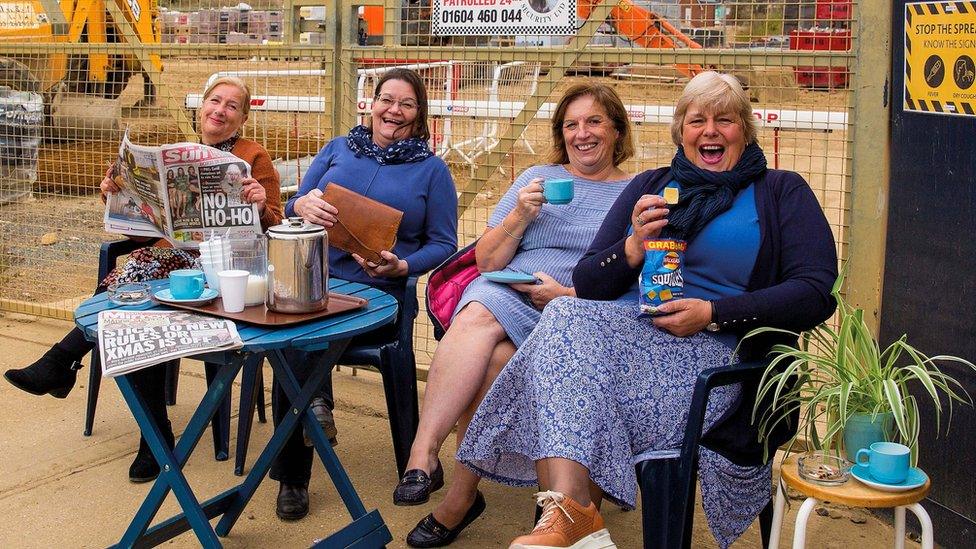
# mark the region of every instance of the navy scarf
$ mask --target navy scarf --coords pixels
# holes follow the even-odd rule
[[[720,172],[704,170],[695,165],[685,156],[683,148],[679,146],[671,165],[671,177],[681,185],[679,203],[669,206],[668,224],[662,231],[662,237],[689,240],[693,239],[705,225],[718,215],[728,210],[732,205],[736,195],[742,190],[765,174],[767,166],[763,151],[755,142],[745,148],[741,157],[731,170]]]
[[[384,150],[372,141],[372,131],[364,126],[360,125],[351,129],[347,136],[347,144],[357,157],[364,156],[371,158],[381,165],[401,164],[421,161],[433,155],[426,141],[417,137],[406,138],[395,142]]]

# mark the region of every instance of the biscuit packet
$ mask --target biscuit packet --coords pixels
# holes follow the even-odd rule
[[[687,242],[683,240],[664,238],[645,239],[643,244],[645,253],[644,264],[639,279],[639,308],[641,316],[656,315],[661,304],[684,297],[682,269]],[[667,204],[677,203],[679,191],[676,187],[667,186],[662,193]]]

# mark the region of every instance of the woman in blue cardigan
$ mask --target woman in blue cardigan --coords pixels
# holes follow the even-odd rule
[[[377,82],[368,126],[356,126],[346,136],[333,139],[316,156],[303,179],[298,192],[286,205],[286,216],[297,216],[330,229],[337,220],[338,209],[321,198],[325,187],[332,182],[402,211],[403,215],[393,250],[381,252],[385,264],[376,264],[333,247],[329,251],[329,275],[377,287],[402,301],[408,276],[423,274],[447,259],[457,249],[457,193],[447,165],[432,153],[427,143],[430,137],[427,121],[428,104],[426,90],[418,73],[405,69],[394,69],[384,73]],[[298,520],[308,513],[308,484],[314,451],[297,430],[274,462],[270,476],[281,483],[277,500],[277,515],[284,520]],[[314,368],[332,368],[351,340],[356,344],[387,341],[396,337],[398,326],[389,325],[350,340],[331,343],[327,350],[290,357],[289,364],[304,365],[294,373],[302,382]],[[331,375],[320,396],[312,401],[312,409],[335,445]],[[288,398],[277,383],[273,398],[275,425],[279,423],[288,409]]]
[[[573,276],[578,298],[559,298],[548,304],[537,327],[502,372],[476,412],[457,459],[486,478],[517,486],[542,486],[536,500],[544,509],[536,529],[514,541],[512,547],[612,547],[598,507],[603,498],[632,509],[636,498],[635,461],[674,454],[680,446],[696,378],[701,370],[730,364],[737,340],[752,327],[770,326],[792,330],[808,330],[829,317],[836,306],[829,292],[838,272],[832,233],[813,192],[797,173],[766,169],[749,100],[735,77],[707,71],[690,80],[677,104],[671,128],[678,150],[670,166],[638,175],[616,202]],[[740,467],[723,455],[702,450],[700,476],[705,512],[718,543],[725,548],[742,533],[769,500],[771,466]],[[683,268],[685,297],[664,303],[653,318],[638,315],[638,277],[645,262],[645,239],[676,238],[688,242]],[[745,390],[735,386],[711,391],[705,429],[734,416]],[[743,428],[740,440],[732,442],[732,452],[750,452],[755,441]],[[750,356],[767,351],[769,340],[745,350]]]

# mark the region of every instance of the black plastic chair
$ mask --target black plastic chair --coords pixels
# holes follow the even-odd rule
[[[696,383],[684,438],[679,457],[642,461],[635,466],[641,493],[643,537],[645,549],[655,548],[670,549],[691,547],[699,453],[701,446],[720,451],[723,439],[715,434],[720,433],[731,417],[716,425],[706,435],[702,433],[708,396],[711,389],[743,382],[741,412],[751,414],[759,380],[770,361],[765,360],[706,370],[700,373]],[[759,516],[763,548],[768,547],[772,521],[772,494],[770,500]],[[761,451],[741,459],[733,460],[738,466],[757,466],[763,464]],[[795,432],[796,421],[791,425]]]
[[[103,280],[116,266],[119,257],[130,254],[136,250],[153,244],[156,240],[140,241],[125,239],[101,244],[99,259],[98,281]],[[91,436],[102,375],[97,346],[92,353],[90,362],[84,435]],[[254,392],[255,385],[263,388],[263,377],[259,365],[256,371],[245,371],[243,381],[246,387],[250,382],[250,394],[245,401],[242,386],[242,395],[240,417],[244,419],[245,403],[250,403],[247,417],[249,430],[255,404],[257,406],[259,421],[266,422],[264,390]],[[224,460],[228,459],[231,404],[229,399],[223,403],[212,421],[212,430],[216,460]],[[167,405],[175,405],[180,361],[176,359],[165,363],[166,373],[165,392]],[[219,366],[205,363],[205,371],[208,386],[213,379]]]
[[[407,279],[402,306],[398,312],[397,319],[398,331],[396,339],[385,343],[348,347],[336,364],[352,366],[368,366],[378,370],[382,376],[398,475],[402,477],[419,423],[419,407],[417,391],[415,355],[413,349],[413,327],[419,308],[416,292],[418,277],[412,276]],[[247,391],[250,386],[246,377],[242,383],[241,410],[235,460],[235,474],[242,475],[250,433],[250,413],[244,411],[244,403],[251,399]]]

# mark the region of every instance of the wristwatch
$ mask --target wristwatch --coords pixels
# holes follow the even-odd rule
[[[713,320],[706,325],[705,329],[710,332],[720,332],[720,325]],[[712,300],[710,303],[711,307],[711,318],[714,319],[715,317],[715,304]]]

